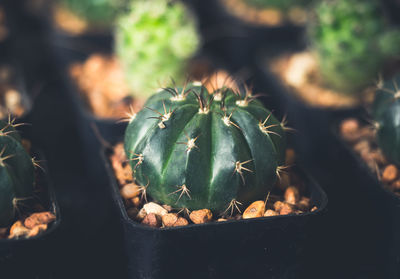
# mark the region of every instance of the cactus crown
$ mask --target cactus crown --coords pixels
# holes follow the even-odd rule
[[[182,82],[186,79],[185,72],[186,61],[197,51],[200,39],[197,33],[195,21],[183,4],[177,1],[163,0],[138,0],[133,1],[129,12],[123,15],[117,20],[115,49],[118,57],[121,62],[127,77],[127,83],[135,96],[147,97],[153,94],[156,88],[169,81],[172,75],[177,82]]]
[[[0,227],[7,226],[14,217],[16,202],[20,199],[32,196],[34,180],[34,162],[22,145],[20,137],[15,129],[17,125],[12,121],[7,122],[0,119]]]
[[[396,55],[400,55],[400,31],[393,28],[386,22],[378,3],[374,0],[370,1],[356,0],[335,0],[333,1],[323,1],[316,7],[315,17],[316,21],[311,26],[311,41],[318,57],[320,69],[323,80],[328,86],[345,93],[357,93],[366,86],[371,85],[373,80],[382,69],[384,62]]]
[[[377,130],[377,138],[379,146],[387,158],[394,163],[400,166],[400,128],[399,124],[400,110],[400,73],[393,80],[387,81],[378,85],[378,89],[376,93],[375,100],[373,106],[372,114],[376,124]]]
[[[274,184],[280,167],[284,162],[286,139],[283,125],[248,91],[245,95],[228,88],[221,88],[210,94],[201,84],[193,83],[180,88],[165,88],[148,100],[144,109],[132,116],[125,133],[125,150],[134,172],[134,178],[151,197],[157,201],[177,208],[198,209],[206,208],[221,213],[229,207],[235,208],[240,204],[245,204],[257,198],[265,197]]]

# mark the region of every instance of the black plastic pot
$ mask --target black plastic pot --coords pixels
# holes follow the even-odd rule
[[[348,161],[353,166],[352,171],[357,177],[362,177],[365,182],[361,185],[367,191],[373,195],[373,197],[377,202],[380,209],[381,218],[384,222],[382,227],[380,228],[383,232],[385,241],[383,244],[386,252],[382,255],[384,259],[385,278],[400,278],[400,197],[388,189],[384,187],[375,174],[370,169],[362,158],[352,150],[348,143],[340,136],[338,126],[338,124],[334,132],[337,139],[345,150],[348,152]],[[367,115],[367,111],[361,111],[360,113],[352,115],[360,121],[360,123],[364,123]]]
[[[0,239],[0,273],[2,278],[51,278],[53,272],[52,265],[54,261],[54,255],[57,251],[57,247],[56,237],[60,227],[61,219],[58,204],[56,200],[52,185],[46,173],[48,170],[42,156],[35,156],[41,160],[41,165],[43,171],[39,170],[37,173],[36,183],[41,186],[44,190],[38,197],[46,209],[56,215],[56,220],[50,224],[46,231],[34,237],[26,239]]]
[[[113,198],[119,209],[119,217],[123,227],[124,248],[126,256],[129,278],[247,278],[251,273],[251,278],[303,278],[312,273],[319,247],[323,246],[321,235],[321,222],[326,211],[327,197],[321,188],[308,176],[304,176],[308,187],[312,203],[318,207],[318,211],[297,215],[281,216],[194,225],[177,228],[150,228],[131,220],[128,216],[121,197],[115,176],[110,164],[111,149],[105,149],[103,156],[110,179],[110,185]],[[123,131],[123,125],[114,127],[114,133],[110,133],[110,125],[108,129],[109,134],[105,136],[110,143],[114,143],[122,139]],[[107,133],[106,126],[103,125],[103,132]],[[117,129],[121,133],[116,136]]]

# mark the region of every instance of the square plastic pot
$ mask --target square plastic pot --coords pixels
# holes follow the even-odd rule
[[[112,196],[119,212],[119,218],[122,225],[125,257],[129,278],[247,278],[251,273],[251,278],[301,278],[311,273],[322,244],[321,229],[323,220],[327,205],[327,197],[323,190],[308,175],[304,176],[310,195],[312,204],[318,207],[317,211],[296,215],[280,216],[203,224],[192,224],[184,227],[162,228],[153,228],[142,225],[132,220],[128,216],[121,197],[116,179],[109,160],[112,150],[107,148],[103,153],[104,162],[109,176]],[[113,141],[121,139],[122,134],[118,136],[114,134],[107,137]],[[107,131],[104,127],[98,130]],[[124,131],[118,126],[119,131]]]

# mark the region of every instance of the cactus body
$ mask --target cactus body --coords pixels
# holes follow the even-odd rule
[[[0,120],[0,227],[5,226],[13,219],[15,210],[14,205],[14,199],[22,198],[31,196],[33,192],[34,176],[34,167],[32,159],[23,147],[20,141],[20,137],[12,126],[4,121]]]
[[[390,27],[386,21],[380,9],[379,4],[375,0],[371,1],[355,0],[350,1],[346,0],[335,0],[333,1],[323,1],[316,7],[316,21],[311,27],[311,42],[316,52],[323,81],[329,86],[344,93],[358,93],[366,86],[371,85],[381,71],[385,61],[395,56],[400,54],[400,31]]]
[[[382,88],[377,90],[373,108],[373,116],[378,128],[377,135],[378,144],[381,149],[387,158],[395,164],[400,165],[400,94],[400,90],[398,86],[400,83],[400,75],[392,80],[385,82]]]
[[[126,4],[127,4],[127,0],[61,0],[61,4],[66,8],[79,17],[84,19],[88,21],[88,23],[94,26],[99,26],[104,27],[112,25],[117,15],[123,11]]]
[[[248,97],[241,99],[229,89],[224,90],[223,98],[219,94],[212,102],[206,88],[192,85],[185,89],[164,90],[151,97],[146,104],[146,108],[139,112],[131,121],[125,133],[125,150],[134,171],[134,178],[139,184],[144,186],[148,194],[157,201],[178,208],[187,208],[191,210],[207,208],[216,212],[223,212],[235,201],[245,204],[252,200],[265,197],[274,184],[278,167],[283,164],[286,140],[283,128],[273,115],[256,100],[249,101]]]
[[[197,50],[199,45],[199,37],[197,33],[195,21],[183,4],[177,1],[161,0],[139,0],[133,1],[129,13],[123,15],[117,20],[115,49],[118,57],[126,74],[127,83],[135,96],[147,98],[153,94],[157,88],[170,82],[172,76],[178,83],[184,81],[187,77],[185,73],[185,69],[187,65],[188,59],[192,57]]]

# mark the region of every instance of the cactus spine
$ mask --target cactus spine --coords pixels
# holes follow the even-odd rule
[[[7,122],[0,120],[0,227],[6,226],[11,222],[14,217],[16,202],[19,199],[32,196],[34,180],[34,164],[32,159],[21,144],[21,140],[15,129],[13,122]]]
[[[399,122],[400,116],[400,73],[395,78],[380,85],[376,93],[372,114],[377,126],[377,138],[379,146],[387,158],[395,164],[400,165],[400,126]]]
[[[334,0],[332,1],[322,1],[317,6],[315,14],[316,21],[311,27],[311,42],[316,52],[323,81],[329,86],[344,93],[359,93],[365,86],[372,85],[375,78],[382,69],[385,62],[391,58],[400,54],[400,31],[393,28],[387,23],[380,9],[378,1],[373,0],[369,1],[359,0]]]
[[[134,172],[134,178],[138,184],[142,185],[142,189],[158,202],[168,204],[177,208],[186,208],[190,210],[206,208],[219,213],[235,207],[239,204],[245,204],[255,199],[265,197],[274,184],[280,167],[284,162],[286,139],[283,127],[272,114],[248,92],[244,97],[228,88],[223,88],[210,95],[204,86],[191,84],[182,88],[165,89],[151,97],[147,102],[145,108],[132,117],[125,133],[125,150]]]
[[[129,12],[123,15],[117,20],[115,49],[118,57],[126,74],[127,83],[134,95],[139,97],[146,98],[150,96],[154,93],[155,89],[170,82],[170,78],[173,77],[177,83],[183,82],[187,78],[185,71],[188,61],[198,49],[200,39],[197,33],[195,21],[183,4],[178,1],[164,0],[137,0],[133,1]]]

